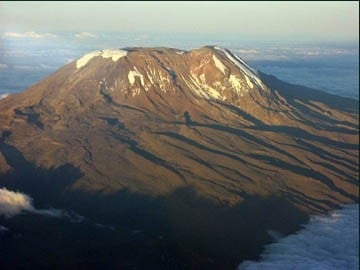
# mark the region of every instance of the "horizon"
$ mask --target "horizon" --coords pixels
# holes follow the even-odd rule
[[[147,34],[156,34],[172,36],[191,35],[212,36],[216,38],[239,38],[249,40],[262,41],[294,42],[298,41],[311,42],[346,42],[355,43],[359,42],[358,12],[359,6],[358,2],[288,2],[163,2],[154,1],[148,2],[139,1],[135,2],[53,2],[49,3],[39,2],[14,2],[0,1],[0,32],[4,36],[15,38],[32,38],[53,37],[57,33],[77,33],[77,38],[94,38],[102,33]]]

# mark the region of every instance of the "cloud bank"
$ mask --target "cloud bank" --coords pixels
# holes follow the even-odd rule
[[[332,212],[330,215],[313,217],[308,225],[296,234],[283,238],[279,242],[269,245],[259,262],[250,261],[246,261],[239,266],[238,270],[280,270],[297,269],[318,270],[322,269],[351,270],[357,270],[359,265],[359,205],[347,205],[343,209]]]
[[[82,32],[74,35],[76,36],[74,37],[79,38],[97,38],[97,35],[93,34],[89,32]]]
[[[58,36],[56,35],[51,33],[47,33],[41,34],[33,31],[29,31],[27,32],[5,32],[4,35],[5,37],[12,38],[20,38],[37,39],[47,37],[53,38]]]

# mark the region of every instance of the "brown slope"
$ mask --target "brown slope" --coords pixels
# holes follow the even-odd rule
[[[295,91],[273,78],[258,75],[236,63],[236,58],[230,52],[211,47],[206,47],[184,53],[176,49],[158,48],[151,49],[139,48],[126,49],[126,54],[115,61],[110,57],[104,58],[105,51],[89,59],[86,64],[77,68],[77,62],[70,63],[23,93],[10,96],[0,101],[0,123],[2,134],[0,168],[5,176],[9,174],[9,167],[16,171],[23,170],[14,151],[35,167],[52,170],[68,164],[80,170],[82,176],[63,187],[67,190],[81,190],[109,194],[123,190],[153,196],[169,193],[179,188],[191,186],[204,197],[231,205],[243,202],[245,194],[265,196],[276,195],[284,196],[298,207],[309,212],[323,211],[336,205],[358,201],[358,115],[355,101],[297,87]]]

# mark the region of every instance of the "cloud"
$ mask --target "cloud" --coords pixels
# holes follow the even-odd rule
[[[50,33],[45,33],[43,34],[37,33],[33,31],[30,31],[26,32],[5,32],[4,35],[5,37],[14,38],[19,38],[36,39],[49,37],[47,38],[53,38],[57,37],[57,35]]]
[[[66,58],[64,61],[65,64],[67,64],[72,62],[76,59],[72,58]]]
[[[25,212],[29,213],[56,218],[63,218],[68,220],[73,223],[80,223],[86,221],[85,217],[79,215],[73,212],[70,212],[63,210],[51,208],[47,209],[37,209],[33,207],[32,202],[32,198],[24,193],[11,191],[4,188],[0,188],[0,217],[10,218],[17,215],[21,214]],[[0,235],[8,232],[9,230],[8,228],[0,224]]]
[[[34,209],[32,205],[32,198],[25,194],[19,192],[15,192],[7,190],[6,188],[2,188],[1,190],[0,188],[0,216],[11,217],[19,214],[24,211],[34,211]]]
[[[313,217],[308,225],[296,234],[283,238],[279,242],[269,245],[262,256],[260,261],[256,262],[250,261],[246,261],[241,264],[238,269],[245,270],[266,270],[305,269],[313,270],[318,269],[332,269],[345,270],[358,269],[359,263],[359,205],[348,205],[343,209],[332,212],[330,215]]]
[[[41,63],[39,66],[40,68],[45,69],[56,69],[56,66],[49,65]]]
[[[12,66],[14,69],[27,70],[32,70],[36,68],[36,66],[30,65],[14,65]]]
[[[11,191],[5,188],[0,188],[0,217],[10,218],[17,215],[27,212],[27,213],[40,215],[49,217],[65,219],[72,223],[81,223],[86,222],[91,224],[98,229],[102,229],[115,230],[115,227],[98,223],[94,223],[90,221],[86,218],[74,212],[61,209],[50,208],[46,209],[37,209],[32,205],[33,199],[29,196],[23,193]],[[7,228],[0,224],[0,234],[5,233],[11,229]]]
[[[9,67],[7,66],[9,65],[5,64],[0,63],[0,69],[5,69]]]
[[[310,56],[317,56],[324,55],[328,53],[327,51],[323,51],[314,49],[308,50],[304,49],[300,49],[293,52],[297,55]]]
[[[238,52],[242,54],[258,54],[259,52],[258,50],[254,49],[239,49]]]
[[[69,220],[74,223],[84,222],[85,218],[84,217],[72,212],[69,212],[64,210],[51,208],[47,209],[37,209],[33,207],[32,202],[32,198],[24,193],[11,191],[5,188],[0,188],[0,216],[4,216],[8,218],[18,215],[24,212],[28,212],[41,215],[58,218],[65,218]]]
[[[89,32],[82,32],[74,35],[76,36],[74,37],[79,38],[97,38],[97,35],[93,34]]]

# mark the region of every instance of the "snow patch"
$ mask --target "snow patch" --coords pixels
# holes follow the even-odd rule
[[[132,93],[132,97],[134,97],[140,94],[140,89],[138,88],[134,89],[133,89],[131,93]]]
[[[127,51],[123,50],[117,50],[119,49],[114,50],[108,49],[107,50],[103,50],[102,57],[105,58],[112,58],[112,61],[116,62],[118,60],[122,57],[123,57],[127,55]]]
[[[209,87],[207,88],[206,88],[210,96],[214,98],[218,99],[222,98],[220,99],[224,100],[224,97],[221,98],[221,94],[216,90],[213,88]]]
[[[171,82],[171,80],[169,76],[168,75],[168,74],[162,72],[158,72],[158,78],[159,86],[161,91],[166,93],[167,91],[168,93],[168,86]]]
[[[91,52],[85,55],[79,59],[77,60],[76,64],[76,68],[78,69],[86,65],[88,62],[89,61],[94,57],[101,55],[102,52],[100,51],[94,51],[92,52]]]
[[[206,81],[205,74],[201,74],[198,79],[196,75],[197,74],[192,74],[192,75],[189,82],[185,79],[186,84],[198,95],[207,99],[213,98],[217,99],[221,99],[221,94],[215,89],[206,84]]]
[[[255,86],[253,84],[250,80],[246,74],[245,77],[247,83],[250,88],[253,88]]]
[[[226,67],[214,54],[213,57],[212,57],[216,67],[224,74],[225,74],[226,68]]]
[[[229,77],[229,82],[232,86],[234,90],[235,89],[238,94],[240,94],[241,93],[243,88],[241,82],[242,81],[238,79],[235,75],[231,74]],[[245,90],[246,91],[247,91],[246,87]]]
[[[227,50],[219,47],[213,47],[216,49],[221,51],[237,66],[249,77],[254,80],[256,84],[262,88],[263,88],[263,86],[262,82],[259,78],[257,72],[253,69],[244,61],[239,57],[238,56],[231,53]]]
[[[102,56],[104,58],[113,58],[111,59],[115,62],[121,58],[127,55],[127,51],[123,50],[115,49],[109,49],[105,50],[99,50],[91,52],[78,59],[76,63],[76,68],[78,69],[84,66],[93,58],[98,56]]]
[[[131,85],[133,85],[135,83],[136,77],[139,77],[140,79],[141,85],[144,86],[145,84],[144,80],[144,76],[139,72],[135,66],[134,65],[134,70],[130,70],[128,74],[128,79]]]
[[[11,94],[8,93],[2,93],[4,94],[0,94],[0,100],[5,98]]]
[[[167,92],[169,87],[168,86],[171,82],[171,78],[167,75],[171,75],[170,76],[175,72],[168,67],[164,67],[167,72],[166,73],[161,70],[151,69],[147,70],[146,75],[150,82],[152,86],[160,87],[158,88],[163,92]]]
[[[174,72],[170,67],[166,66],[165,65],[165,69],[171,74],[174,74]]]
[[[153,86],[154,82],[151,75],[150,76],[149,72],[146,73],[148,78],[149,79],[151,84],[152,84]]]
[[[185,81],[189,88],[193,90],[198,96],[204,97],[208,99],[210,99],[209,98],[208,94],[204,91],[199,83],[197,78],[195,77],[190,77],[190,81],[185,80]]]

